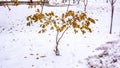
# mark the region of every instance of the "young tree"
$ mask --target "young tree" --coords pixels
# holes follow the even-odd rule
[[[112,31],[113,21],[114,9],[114,4],[115,4],[117,0],[109,0],[109,1],[111,5],[111,21],[110,28],[110,32],[109,32],[111,35]]]
[[[63,14],[60,16],[55,15],[54,12],[46,13],[41,13],[39,9],[37,9],[37,12],[33,15],[31,15],[26,18],[28,22],[27,25],[28,26],[32,26],[30,25],[34,23],[32,22],[39,22],[40,24],[40,26],[41,30],[37,33],[45,33],[48,29],[50,30],[54,30],[56,33],[56,39],[55,37],[56,41],[56,45],[54,51],[57,57],[58,56],[60,55],[58,45],[59,47],[59,43],[60,41],[63,37],[65,33],[69,28],[73,28],[73,30],[75,34],[78,33],[79,29],[82,33],[83,34],[85,34],[88,30],[88,32],[92,32],[91,27],[90,29],[90,24],[93,23],[95,23],[95,20],[89,17],[87,17],[86,13],[84,13],[77,11],[79,12],[75,12],[71,10],[70,10],[65,13],[61,13]]]

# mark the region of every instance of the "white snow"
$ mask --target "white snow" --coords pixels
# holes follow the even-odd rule
[[[55,46],[55,35],[56,33],[52,31],[49,31],[43,34],[38,34],[39,26],[37,23],[35,25],[31,26],[30,27],[26,26],[27,20],[26,22],[26,17],[32,14],[34,14],[36,9],[39,8],[41,7],[39,6],[38,6],[35,8],[29,8],[28,10],[28,5],[8,6],[11,8],[10,12],[7,8],[7,7],[0,6],[0,68],[89,68],[88,64],[87,66],[86,58],[88,58],[90,56],[98,55],[102,53],[104,51],[102,50],[97,50],[95,49],[101,46],[107,42],[116,40],[120,40],[120,25],[120,20],[119,22],[120,14],[120,0],[117,0],[115,7],[113,28],[113,32],[110,36],[109,32],[111,8],[109,3],[106,3],[106,0],[91,0],[88,2],[87,11],[87,15],[94,18],[94,19],[98,19],[95,24],[92,25],[93,32],[92,33],[88,33],[84,35],[80,32],[78,34],[74,34],[72,30],[73,29],[68,30],[67,32],[60,42],[60,43],[59,47],[61,56],[55,56],[53,49]],[[59,15],[60,14],[66,12],[67,8],[68,7],[52,7],[44,6],[44,8],[43,12],[48,12],[55,11],[53,12]],[[77,10],[83,11],[83,6],[82,2],[78,5],[74,6],[70,6],[69,10],[79,11]],[[96,58],[93,58],[93,60],[90,59],[89,62],[95,62]],[[116,45],[119,47],[120,41],[119,41],[118,45],[117,43]],[[109,57],[104,57],[106,58],[105,60],[109,59],[110,55]],[[119,62],[115,64],[118,65],[116,64],[120,63],[120,60],[118,60]],[[99,62],[94,63],[99,65]],[[113,48],[112,51],[115,51],[116,46],[114,50]],[[118,49],[117,51],[118,53],[120,52]],[[119,68],[120,68],[119,64],[118,67]],[[105,47],[107,45],[106,43]],[[120,55],[120,54],[118,54],[116,55]]]

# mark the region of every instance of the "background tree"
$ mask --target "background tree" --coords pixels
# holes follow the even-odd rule
[[[78,33],[79,29],[82,33],[83,34],[85,34],[88,30],[88,32],[92,32],[91,27],[90,29],[90,24],[93,23],[95,23],[94,19],[93,19],[89,17],[87,17],[86,13],[84,13],[77,11],[79,12],[75,12],[71,10],[70,10],[65,13],[61,13],[63,14],[60,16],[55,15],[54,12],[46,13],[41,13],[39,9],[37,9],[36,13],[33,15],[31,15],[26,18],[28,22],[27,25],[28,26],[32,26],[30,25],[34,23],[32,22],[39,22],[40,24],[40,26],[41,30],[37,33],[45,33],[48,29],[50,30],[54,30],[56,33],[56,39],[55,37],[56,41],[56,45],[54,49],[54,51],[57,57],[58,56],[60,55],[58,47],[59,45],[60,40],[62,39],[66,31],[70,28],[72,28],[75,34]]]
[[[77,4],[81,3],[80,2],[80,0],[77,0]]]
[[[88,4],[88,0],[85,0],[83,1],[84,5],[84,10],[86,13],[86,9]]]
[[[42,7],[41,12],[42,14],[44,6],[45,2],[45,0],[41,0],[42,4],[41,7]]]
[[[113,21],[114,9],[114,4],[115,4],[117,0],[109,0],[109,1],[111,5],[111,21],[110,28],[110,32],[109,32],[111,35],[112,31]]]
[[[108,3],[108,0],[106,0],[106,3]]]
[[[73,0],[73,5],[76,1],[77,0]]]
[[[69,3],[67,7],[67,12],[69,10],[70,2],[70,0],[69,1]]]

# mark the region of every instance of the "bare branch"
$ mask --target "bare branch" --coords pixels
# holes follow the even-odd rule
[[[115,4],[117,0],[109,0],[111,4]]]
[[[87,5],[88,4],[88,0],[84,0],[84,4]]]
[[[71,27],[70,26],[68,27],[67,27],[58,40],[58,42],[59,42],[67,30],[67,29]]]
[[[58,38],[59,32],[57,30],[56,38],[56,42],[58,45]]]

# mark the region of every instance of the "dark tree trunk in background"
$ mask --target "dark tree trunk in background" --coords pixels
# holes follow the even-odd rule
[[[80,0],[77,0],[77,4],[81,3],[80,2]]]
[[[42,4],[41,7],[42,5],[41,12],[42,13],[43,12],[44,4],[45,4],[45,0],[43,0]]]
[[[112,32],[113,20],[114,8],[114,6],[111,6],[111,19],[110,30],[110,34],[112,34]]]
[[[73,0],[73,3],[75,3],[75,0]]]
[[[106,3],[108,3],[108,0],[106,0]]]
[[[68,3],[67,12],[69,10],[70,2],[70,0],[69,1],[69,5]]]
[[[111,19],[110,28],[110,32],[108,33],[112,34],[112,30],[113,22],[114,10],[114,5],[116,1],[117,0],[109,0],[111,5]]]
[[[84,0],[84,10],[86,13],[87,3],[88,5],[88,0]]]

